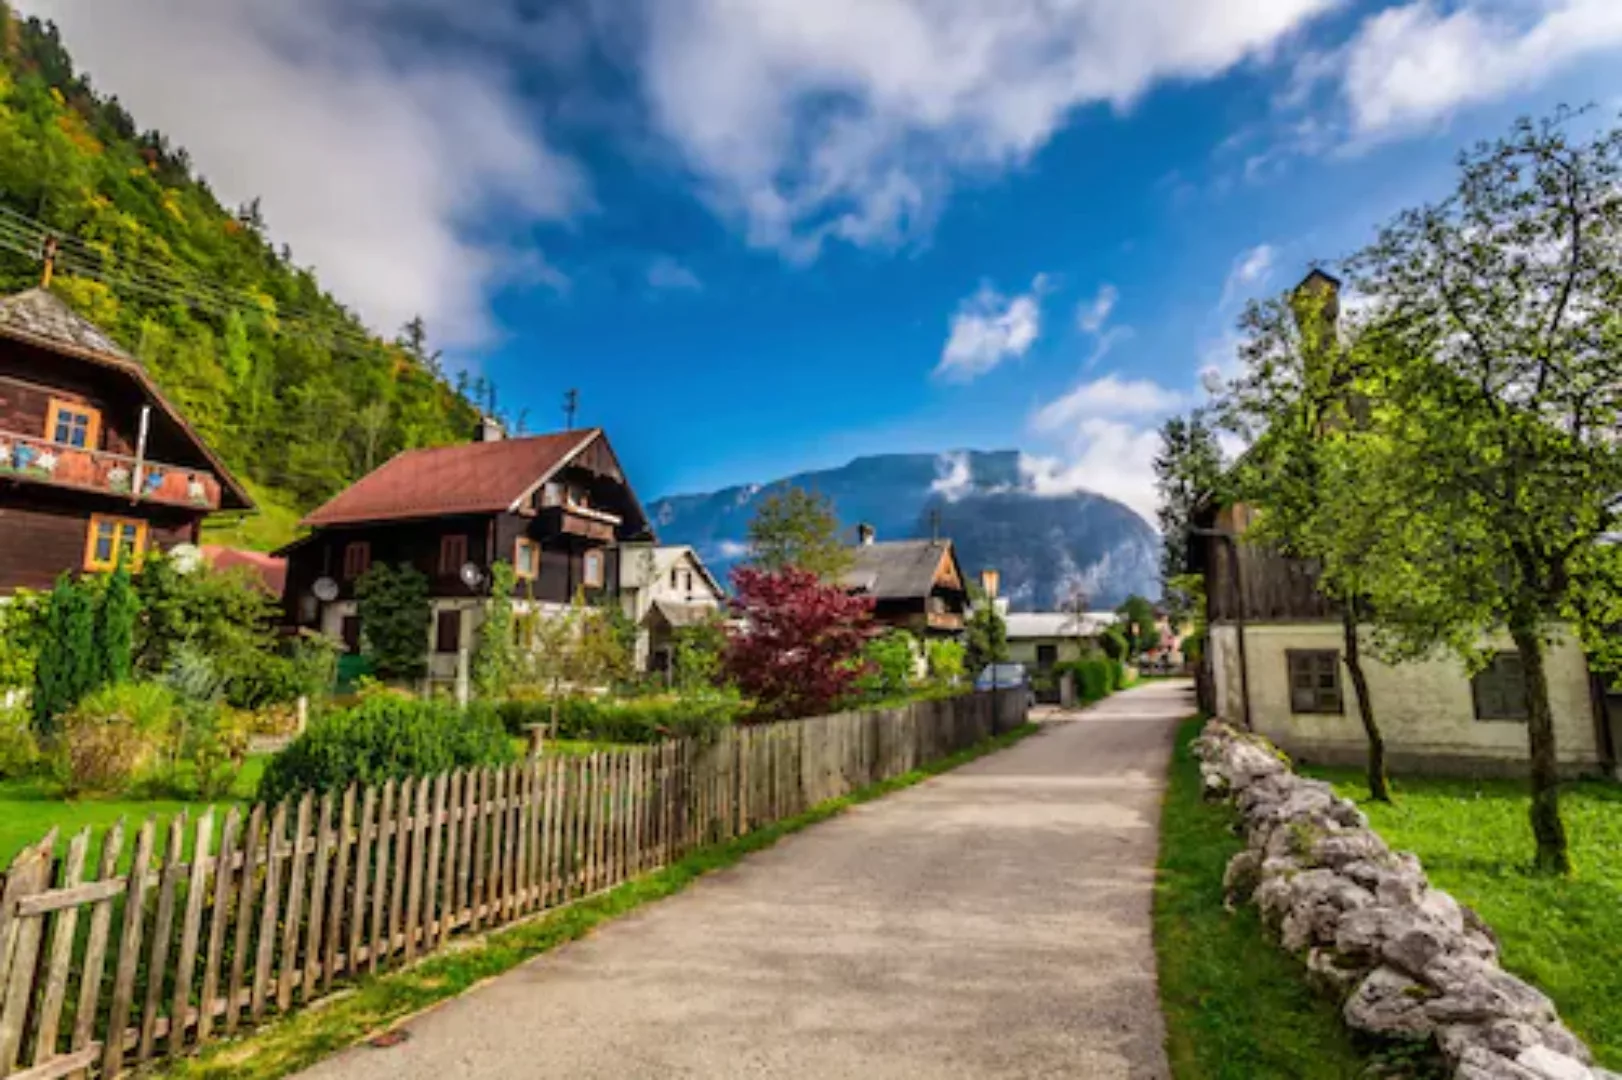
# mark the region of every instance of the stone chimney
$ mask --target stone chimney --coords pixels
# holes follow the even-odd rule
[[[864,522],[857,525],[857,529],[858,541],[861,546],[870,546],[875,542],[876,536],[876,530],[872,525]]]
[[[482,415],[476,427],[473,436],[475,442],[491,442],[502,441],[505,437],[505,430],[500,420],[492,416]]]
[[[981,570],[979,577],[982,590],[988,600],[997,600],[1000,582],[1000,573],[997,569],[987,568]]]

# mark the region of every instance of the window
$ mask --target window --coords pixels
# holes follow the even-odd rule
[[[685,591],[690,595],[693,591],[693,576],[691,571],[686,571],[684,576],[685,584]]]
[[[520,536],[515,542],[513,564],[516,577],[521,579],[532,580],[538,576],[539,564],[539,547],[534,541]]]
[[[459,652],[461,645],[462,614],[460,610],[440,610],[436,616],[436,652],[443,654],[454,654]]]
[[[1038,644],[1036,648],[1036,661],[1039,669],[1051,669],[1057,662],[1058,646],[1051,644]]]
[[[563,502],[563,487],[556,481],[548,481],[542,487],[540,503],[543,508],[560,506]]]
[[[1525,673],[1522,660],[1517,652],[1500,652],[1494,656],[1489,666],[1472,677],[1471,684],[1475,718],[1482,721],[1502,721],[1523,722],[1527,720]]]
[[[53,398],[49,404],[46,423],[46,436],[54,442],[63,445],[92,450],[97,448],[101,415],[97,410],[86,405]]]
[[[440,538],[440,544],[438,564],[438,573],[442,576],[453,576],[458,574],[461,568],[467,561],[467,535],[456,535],[445,535]]]
[[[675,592],[679,587],[679,568],[673,566],[670,571],[670,589]]]
[[[1339,653],[1333,650],[1287,650],[1287,658],[1290,687],[1291,710],[1295,713],[1320,713],[1343,714]]]
[[[342,618],[340,632],[341,638],[345,652],[349,654],[359,653],[361,649],[361,621],[358,615],[347,615]]]
[[[111,571],[117,566],[121,553],[127,565],[135,566],[144,552],[147,538],[147,525],[143,521],[92,514],[89,524],[84,564],[86,570]]]
[[[586,586],[594,588],[602,588],[604,584],[604,570],[603,553],[599,550],[591,550],[584,553],[582,564],[582,574],[583,582]]]
[[[369,541],[353,541],[345,545],[343,556],[343,575],[346,580],[352,580],[364,575],[369,568],[371,560]]]

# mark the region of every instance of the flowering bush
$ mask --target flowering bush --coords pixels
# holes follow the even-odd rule
[[[866,666],[859,661],[865,645],[878,632],[872,621],[872,599],[851,595],[837,585],[823,583],[814,573],[790,567],[768,572],[742,566],[733,573],[734,596],[730,604],[741,625],[729,632],[724,664],[730,677],[746,697],[756,700],[758,715],[771,719],[814,715],[827,710],[851,695]]]

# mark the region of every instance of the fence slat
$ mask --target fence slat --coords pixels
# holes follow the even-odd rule
[[[394,824],[395,781],[391,779],[384,784],[375,833],[374,881],[372,885],[370,950],[368,956],[368,971],[376,973],[382,960],[386,914],[385,904],[389,882],[389,846]]]
[[[173,927],[175,895],[180,877],[187,815],[184,810],[171,819],[159,889],[157,910],[154,922],[147,971],[146,997],[137,1050],[137,1063],[148,1061],[154,1048]]]
[[[168,1038],[168,1053],[176,1056],[183,1051],[186,1043],[187,1019],[199,945],[212,846],[213,826],[213,811],[209,808],[197,821],[191,861],[191,868],[175,972]],[[204,998],[202,1011],[206,1011],[210,1003]]]
[[[533,774],[530,763],[527,759],[514,767],[513,772],[518,791],[517,804],[511,817],[513,831],[516,836],[512,868],[509,874],[509,898],[507,906],[507,914],[509,919],[521,913],[528,892],[529,872],[529,837],[530,811],[533,794],[530,781]]]
[[[387,932],[383,949],[383,961],[393,960],[400,935],[406,880],[408,869],[407,861],[412,805],[417,786],[415,779],[409,778],[402,782],[398,790],[392,824],[393,843],[391,857],[393,869],[390,879]]]
[[[145,898],[149,888],[149,871],[156,827],[155,818],[149,817],[139,830],[128,879],[129,883],[119,944],[119,956],[104,1043],[102,1077],[113,1078],[120,1074],[124,1055],[124,1035],[133,1006],[134,986],[144,922]]]
[[[438,884],[444,838],[450,829],[446,816],[446,798],[449,775],[441,772],[434,779],[431,807],[421,926],[423,952],[429,952],[434,948],[438,906]]]
[[[276,977],[276,1002],[278,1010],[284,1014],[291,1008],[295,988],[293,975],[297,969],[299,932],[304,909],[308,854],[311,843],[311,823],[313,800],[311,793],[306,792],[299,800],[292,840],[288,846],[289,870],[286,914],[282,931],[279,964]]]
[[[108,897],[94,903],[81,973],[80,991],[69,1053],[89,1054],[88,1063],[93,1063],[100,1053],[93,1043],[97,1010],[113,913],[113,899]],[[121,817],[105,834],[97,870],[97,880],[106,881],[115,877],[124,834],[124,823]],[[88,1075],[82,1068],[77,1075]]]
[[[239,1024],[244,975],[254,926],[255,900],[258,890],[258,865],[261,852],[264,848],[265,809],[262,804],[254,807],[249,815],[243,845],[242,872],[238,890],[233,952],[227,986],[224,1030],[229,1035],[235,1033]]]
[[[267,861],[255,968],[251,993],[250,1016],[256,1022],[262,1018],[265,1009],[272,965],[274,960],[280,901],[281,866],[285,850],[287,803],[284,799],[274,810],[266,845]]]
[[[327,884],[331,871],[331,857],[335,839],[333,823],[334,799],[333,792],[324,792],[320,801],[315,832],[315,849],[310,868],[309,902],[302,972],[302,1001],[308,1003],[314,995],[323,965],[323,933],[326,927]],[[334,896],[334,907],[338,906],[340,897]]]
[[[337,973],[344,916],[347,909],[351,858],[354,847],[354,823],[356,787],[353,783],[345,791],[341,800],[333,873],[328,900],[328,925],[326,930],[321,973],[321,991],[328,992]]]
[[[79,912],[76,905],[55,914],[50,948],[46,965],[46,983],[38,1014],[34,1050],[32,1061],[35,1066],[43,1065],[56,1055],[57,1037],[62,1007],[65,999]],[[90,840],[90,830],[85,826],[70,842],[68,852],[58,875],[57,888],[71,888],[80,884]]]
[[[358,837],[354,851],[355,883],[352,897],[345,971],[352,976],[359,974],[361,952],[365,939],[365,919],[369,903],[369,873],[374,855],[376,832],[375,827],[376,789],[369,786],[363,792]]]
[[[447,786],[446,818],[444,828],[444,857],[442,891],[443,895],[438,936],[442,940],[449,935],[456,924],[459,911],[456,900],[456,867],[459,856],[460,808],[463,780],[462,770],[458,769],[450,775]]]
[[[404,930],[404,956],[407,963],[415,959],[418,948],[418,935],[420,927],[424,862],[424,846],[426,834],[430,780],[425,777],[416,782],[413,820],[410,832],[410,862]]]
[[[459,831],[455,918],[458,923],[466,922],[470,926],[474,926],[472,907],[472,869],[475,852],[474,839],[477,831],[474,809],[479,796],[480,770],[473,770],[463,773],[462,780]]]
[[[227,813],[222,832],[218,857],[215,861],[214,901],[204,965],[200,996],[201,1005],[196,1037],[199,1048],[211,1037],[226,930],[231,910],[232,889],[235,878],[233,867],[241,822],[240,810],[233,806]],[[245,865],[243,872],[245,876],[252,873],[252,868]]]

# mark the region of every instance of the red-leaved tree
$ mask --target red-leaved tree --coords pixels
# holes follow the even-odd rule
[[[872,619],[872,598],[853,596],[838,586],[822,582],[816,574],[791,567],[769,572],[741,566],[734,571],[731,607],[740,624],[729,632],[725,661],[729,675],[744,694],[755,699],[759,715],[774,718],[808,717],[828,710],[850,694],[863,668],[860,655],[865,644],[877,631]]]

